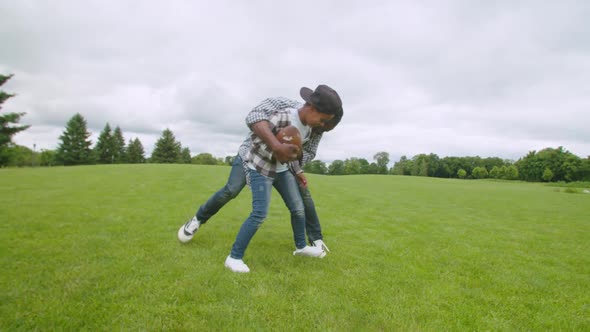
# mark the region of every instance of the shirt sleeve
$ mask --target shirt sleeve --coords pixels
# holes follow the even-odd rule
[[[277,111],[282,110],[288,108],[298,108],[301,104],[298,102],[284,98],[280,97],[278,98],[268,98],[264,100],[250,111],[246,118],[246,123],[248,127],[257,122],[264,121],[269,121],[270,115]]]
[[[303,158],[302,156],[300,167],[302,167],[307,163],[311,161],[315,158],[319,144],[320,141],[322,137],[322,134],[312,134],[312,135],[308,141],[303,145]]]
[[[291,161],[293,162],[289,162],[288,166],[290,171],[295,175],[299,174],[304,172],[299,161]]]

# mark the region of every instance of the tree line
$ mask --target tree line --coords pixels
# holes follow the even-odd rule
[[[447,178],[472,179],[483,179],[487,178],[509,180],[520,180],[532,182],[555,182],[590,181],[590,156],[584,159],[573,154],[562,147],[556,148],[546,148],[539,151],[531,151],[525,156],[515,161],[502,159],[497,157],[482,158],[478,157],[447,157],[441,158],[435,154],[421,154],[408,158],[404,155],[388,170],[389,156],[388,152],[379,152],[374,157],[374,162],[370,163],[364,158],[351,158],[344,160],[336,160],[328,165],[321,161],[316,160],[304,166],[304,170],[310,173],[333,175],[382,174]]]
[[[374,155],[372,163],[363,158],[352,157],[345,160],[336,160],[328,164],[320,160],[314,160],[305,165],[304,170],[309,173],[328,175],[351,175],[374,174],[436,177],[440,178],[521,180],[535,182],[555,182],[590,181],[590,156],[584,160],[561,147],[532,151],[515,162],[497,157],[447,157],[441,158],[435,154],[421,154],[408,158],[404,155],[389,168],[390,157],[388,152],[379,152]],[[137,137],[125,143],[122,131],[118,126],[113,130],[107,122],[93,148],[85,118],[79,112],[69,120],[63,133],[59,138],[60,142],[56,151],[46,150],[36,153],[25,147],[15,145],[7,149],[12,155],[10,166],[21,166],[38,165],[42,166],[132,163],[177,163],[211,165],[231,165],[233,157],[217,158],[209,153],[201,153],[193,157],[188,147],[183,147],[170,129],[165,129],[155,144],[151,157],[146,158],[143,145]]]
[[[144,148],[139,138],[130,139],[126,145],[119,125],[113,130],[108,122],[98,137],[95,147],[91,149],[92,141],[88,138],[92,135],[88,132],[86,121],[82,115],[78,113],[69,120],[63,133],[60,137],[60,142],[54,156],[55,165],[75,165],[98,164],[135,163],[171,163],[221,165],[226,164],[228,160],[217,159],[208,153],[202,153],[192,158],[189,147],[183,147],[170,129],[163,130],[162,135],[156,142],[151,156],[146,157]]]
[[[447,157],[441,158],[435,154],[421,154],[408,158],[404,155],[388,169],[390,158],[388,152],[378,152],[373,157],[373,162],[354,157],[343,160],[336,160],[328,164],[320,160],[315,160],[305,165],[304,170],[309,173],[329,175],[349,175],[372,174],[420,176],[444,178],[521,180],[534,182],[583,181],[590,181],[590,156],[584,159],[573,154],[562,147],[529,152],[515,162],[495,157],[484,158],[478,157]],[[82,115],[77,113],[67,122],[65,130],[59,138],[60,142],[57,150],[44,150],[37,152],[13,143],[12,138],[16,133],[28,129],[30,125],[18,125],[19,121],[26,113],[0,113],[0,166],[41,166],[134,163],[176,163],[218,165],[231,165],[233,157],[217,158],[209,153],[201,153],[193,157],[188,147],[184,147],[175,137],[171,130],[165,129],[155,145],[151,156],[147,157],[142,143],[137,137],[125,143],[122,130],[118,125],[114,130],[107,122],[93,148],[86,121]],[[15,95],[0,90],[0,111],[4,102]],[[0,75],[0,87],[13,76]]]

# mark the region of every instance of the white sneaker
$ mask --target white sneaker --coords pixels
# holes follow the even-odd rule
[[[195,215],[193,218],[188,221],[182,226],[180,228],[178,231],[177,236],[180,242],[181,242],[185,243],[190,241],[199,228],[201,223],[200,222]]]
[[[319,239],[321,240],[317,240],[313,241],[313,246],[321,248],[326,252],[330,252],[329,248],[326,245],[323,241],[323,240]]]
[[[247,273],[250,271],[248,266],[244,263],[242,259],[234,259],[230,257],[232,256],[228,256],[225,261],[224,265],[228,268],[234,272],[241,273]]]
[[[317,257],[322,258],[326,256],[326,254],[322,248],[321,247],[311,246],[307,246],[301,249],[296,249],[293,253],[293,255],[298,256]]]

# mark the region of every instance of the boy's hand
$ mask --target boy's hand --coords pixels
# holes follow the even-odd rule
[[[298,175],[297,173],[297,178],[301,187],[306,188],[307,186],[307,180],[304,174],[305,173],[299,173]]]

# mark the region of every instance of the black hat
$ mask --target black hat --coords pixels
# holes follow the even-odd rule
[[[342,113],[342,102],[337,92],[328,86],[326,85],[320,85],[313,91],[306,87],[302,87],[300,91],[301,97],[308,103],[312,105],[320,112],[325,114],[334,115]]]

